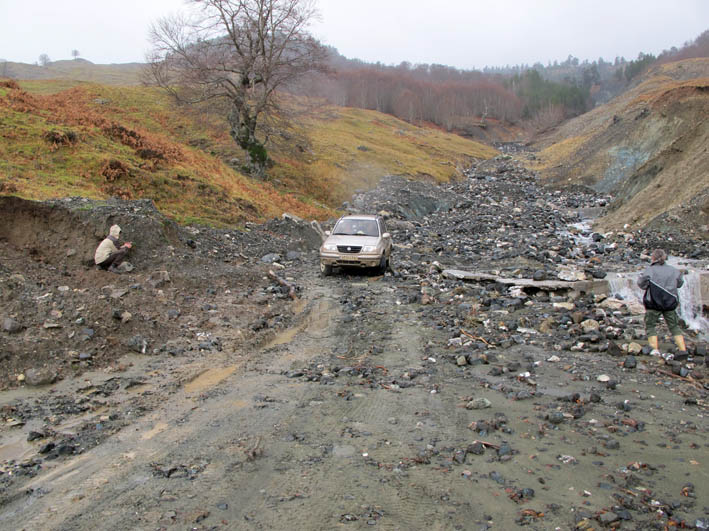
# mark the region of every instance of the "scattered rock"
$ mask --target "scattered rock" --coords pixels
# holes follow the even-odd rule
[[[13,319],[11,318],[5,318],[3,321],[3,330],[10,334],[16,334],[22,331],[23,329],[22,325]]]
[[[466,404],[466,408],[472,410],[477,409],[481,409],[490,408],[492,405],[491,401],[483,397],[473,399]]]
[[[25,371],[24,376],[25,376],[24,380],[27,385],[34,386],[40,386],[54,383],[57,377],[56,372],[48,368],[32,368]]]

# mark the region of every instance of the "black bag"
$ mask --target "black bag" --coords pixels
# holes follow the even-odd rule
[[[643,303],[646,309],[661,311],[668,311],[675,310],[678,305],[678,299],[676,296],[660,286],[651,281],[643,297]]]

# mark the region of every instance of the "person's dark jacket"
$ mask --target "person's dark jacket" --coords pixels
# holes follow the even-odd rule
[[[641,289],[646,290],[649,286],[651,281],[671,293],[678,298],[678,288],[682,286],[684,282],[682,273],[671,265],[654,263],[646,268],[640,276],[637,283]]]

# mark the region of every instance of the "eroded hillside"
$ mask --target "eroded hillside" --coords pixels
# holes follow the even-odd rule
[[[557,184],[583,184],[614,197],[613,203],[599,223],[601,227],[616,228],[628,224],[637,228],[651,224],[658,228],[669,225],[683,226],[705,237],[709,235],[709,178],[706,171],[709,166],[709,126],[706,119],[709,109],[709,59],[692,59],[658,66],[650,70],[639,84],[609,103],[564,124],[537,142],[540,152],[534,165],[548,181]]]

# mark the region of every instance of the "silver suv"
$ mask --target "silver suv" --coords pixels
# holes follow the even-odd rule
[[[331,274],[333,267],[343,266],[364,267],[377,267],[383,274],[389,266],[392,246],[391,236],[386,230],[384,221],[380,216],[372,215],[348,215],[340,218],[335,225],[332,232],[326,231],[327,238],[323,243],[320,249],[320,265],[321,273],[326,276]]]

